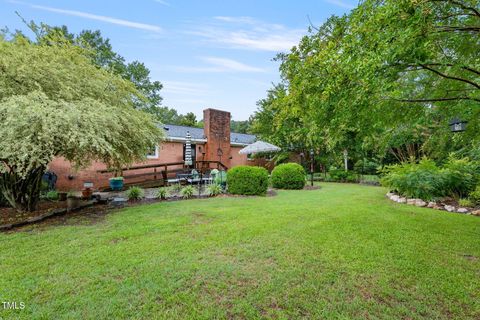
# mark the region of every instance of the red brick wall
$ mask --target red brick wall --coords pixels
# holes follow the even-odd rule
[[[57,182],[56,186],[58,190],[66,191],[75,190],[81,190],[83,187],[83,183],[87,181],[93,182],[95,189],[107,187],[109,178],[113,177],[113,173],[105,174],[101,174],[96,171],[107,169],[106,166],[100,162],[94,162],[89,167],[79,170],[75,170],[70,163],[63,158],[55,158],[49,165],[49,170],[55,172],[57,175]],[[175,142],[163,142],[159,147],[159,155],[158,159],[147,159],[145,162],[132,164],[134,165],[151,164],[156,164],[183,161],[183,144]],[[138,169],[135,173],[142,173]],[[139,181],[145,179],[145,177],[138,179]],[[136,180],[130,180],[130,182],[134,182]],[[149,172],[153,171],[149,168]]]
[[[108,187],[108,179],[113,177],[113,173],[103,174],[96,172],[107,168],[103,163],[97,162],[92,163],[89,167],[79,170],[75,170],[70,163],[63,158],[55,158],[49,165],[49,170],[55,172],[58,180],[56,185],[57,189],[62,191],[79,190],[83,189],[83,184],[88,181],[94,183],[94,189],[98,189]],[[133,164],[135,165],[150,164],[159,164],[183,161],[183,143],[179,142],[164,142],[159,147],[159,155],[158,159],[147,159],[145,162]],[[243,147],[229,147],[231,154],[223,154],[222,163],[224,158],[228,159],[231,155],[233,157],[229,162],[230,166],[245,165],[255,165],[254,161],[247,160],[247,156],[238,154],[238,151]],[[196,160],[202,160],[202,150],[206,149],[204,145],[197,144]],[[153,178],[153,176],[140,177],[136,180],[129,179],[128,182],[139,182],[144,180]],[[144,171],[136,170],[135,173],[148,172],[152,172],[154,169],[145,169]],[[177,168],[169,167],[169,170]],[[124,175],[129,175],[126,171]]]
[[[231,146],[231,155],[232,159],[230,161],[230,167],[232,167],[240,165],[254,165],[255,163],[254,161],[250,160],[247,159],[247,155],[237,153],[244,147]]]

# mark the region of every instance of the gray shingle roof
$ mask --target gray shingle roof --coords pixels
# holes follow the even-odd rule
[[[203,128],[189,127],[187,126],[171,125],[163,125],[168,138],[177,138],[184,139],[188,130],[193,140],[202,140],[206,139]],[[250,144],[256,141],[256,135],[244,134],[231,132],[231,143],[233,144],[237,143],[238,144]]]
[[[163,127],[165,130],[167,137],[172,138],[180,138],[184,139],[186,137],[187,131],[189,132],[193,140],[194,139],[206,139],[203,128],[190,127],[186,126],[172,125],[164,125]]]

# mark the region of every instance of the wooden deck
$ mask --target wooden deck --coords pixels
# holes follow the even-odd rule
[[[187,173],[194,169],[204,174],[210,170],[216,169],[221,170],[226,170],[228,169],[224,164],[219,161],[196,161],[193,166],[189,167],[185,166],[184,160],[179,162],[174,162],[157,164],[143,165],[122,168],[120,175],[124,177],[124,185],[127,186],[135,185],[147,187],[167,186],[169,179],[174,179],[178,173]],[[115,172],[118,170],[113,170],[100,170],[97,172],[102,174]]]

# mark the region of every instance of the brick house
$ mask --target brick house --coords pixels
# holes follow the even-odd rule
[[[132,167],[138,166],[182,162],[185,158],[185,146],[187,131],[191,136],[191,153],[194,161],[219,161],[228,168],[239,165],[249,165],[254,163],[245,155],[241,155],[237,152],[247,145],[253,143],[257,138],[253,135],[230,132],[230,121],[231,117],[229,112],[212,109],[205,109],[204,114],[204,128],[189,127],[174,125],[163,125],[166,135],[166,139],[158,144],[151,153],[147,155],[145,162],[133,164]],[[56,158],[49,165],[49,170],[55,173],[58,179],[56,185],[58,190],[66,191],[82,189],[85,182],[93,182],[95,189],[108,187],[108,179],[112,177],[114,173],[100,173],[99,171],[106,170],[105,164],[98,162],[94,162],[87,168],[76,171],[69,162],[62,158]],[[137,179],[141,181],[157,178],[156,176],[144,176]],[[147,172],[148,168],[136,172],[143,172]]]

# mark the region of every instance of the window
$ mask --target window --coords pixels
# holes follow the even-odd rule
[[[147,159],[158,159],[159,157],[159,148],[160,147],[156,146],[150,150],[147,154]]]

